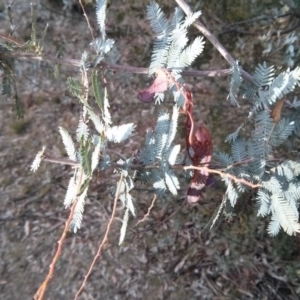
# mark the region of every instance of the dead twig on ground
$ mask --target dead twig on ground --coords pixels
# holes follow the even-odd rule
[[[157,197],[155,194],[154,197],[151,203],[150,207],[149,207],[147,212],[142,219],[138,221],[134,227],[135,227],[139,224],[145,221],[145,220],[149,215],[151,211],[151,210],[153,207]]]

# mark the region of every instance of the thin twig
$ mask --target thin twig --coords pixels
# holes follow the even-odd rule
[[[17,46],[21,46],[25,45],[14,38],[10,36],[5,35],[0,33],[0,38],[1,38],[8,41],[8,42],[16,44]]]
[[[1,53],[0,58],[13,58],[21,60],[35,60],[62,64],[60,65],[70,66],[78,68],[81,64],[80,60],[73,59],[67,58],[60,58],[50,55],[45,54],[39,55],[32,53]],[[110,64],[102,62],[98,65],[103,68],[108,70],[129,73],[139,74],[143,74],[148,75],[150,70],[147,68],[135,67],[124,65]],[[192,77],[222,77],[230,75],[231,73],[230,69],[221,69],[219,70],[198,71],[196,70],[186,70],[181,73],[183,76]],[[0,33],[0,38],[4,37]]]
[[[72,220],[75,209],[77,203],[77,199],[75,200],[73,204],[67,221],[66,221],[64,229],[60,239],[58,242],[58,245],[57,250],[50,265],[48,274],[47,274],[46,278],[42,284],[39,288],[34,297],[35,300],[42,300],[44,296],[48,284],[53,276],[54,272],[54,269],[57,262],[62,251],[62,246],[64,242]],[[83,176],[83,172],[81,169],[79,181],[77,187],[77,194],[79,193],[82,180]]]
[[[46,161],[54,163],[66,165],[70,165],[74,167],[78,167],[81,165],[75,161],[69,159],[57,158],[51,156],[47,154],[44,154],[43,160]]]
[[[230,75],[231,73],[230,69],[222,69],[220,70],[199,71],[193,70],[185,70],[180,73],[184,76],[199,77],[221,77]],[[149,68],[134,67],[130,66],[114,64],[110,64],[103,62],[99,64],[103,67],[103,68],[114,71],[125,72],[139,74],[143,74],[148,75],[149,73]]]
[[[93,30],[90,24],[88,17],[84,8],[84,5],[83,5],[81,0],[79,0],[79,3],[83,11],[83,14],[86,19],[88,26],[89,29],[93,40],[94,40]]]
[[[155,194],[154,197],[149,208],[148,209],[147,213],[144,215],[143,219],[139,220],[134,227],[135,227],[139,224],[145,221],[145,220],[149,215],[151,211],[151,210],[153,207],[157,197]]]
[[[31,60],[44,61],[54,63],[59,63],[63,65],[66,65],[74,67],[79,67],[81,63],[80,60],[64,58],[60,58],[50,55],[45,54],[39,55],[38,55],[34,53],[0,53],[0,58],[4,59],[7,58],[13,58],[23,60]]]
[[[219,170],[211,169],[210,168],[205,166],[201,167],[193,166],[186,166],[182,168],[186,169],[184,170],[192,169],[201,170],[206,172],[211,173],[217,174],[224,178],[229,178],[236,182],[239,182],[252,188],[258,188],[263,186],[260,184],[254,184],[242,178],[239,178],[233,175]]]
[[[126,162],[127,159],[126,156],[112,149],[110,149],[109,152],[110,153],[114,154],[119,157]]]
[[[226,169],[223,170],[227,170],[239,165],[248,164],[248,163],[253,161],[254,158],[250,158],[239,162],[232,163],[232,164],[227,166]]]
[[[259,184],[253,184],[245,180],[246,179],[239,178],[231,174],[224,172],[225,169],[231,168],[237,165],[244,164],[245,164],[252,161],[252,159],[249,159],[244,161],[235,163],[226,168],[221,170],[211,169],[207,167],[203,166],[195,167],[197,166],[190,166],[174,165],[170,167],[173,169],[186,169],[184,170],[190,169],[205,170],[211,173],[214,173],[220,175],[221,177],[225,177],[230,178],[235,181],[243,183],[248,186],[254,188],[261,187],[261,185]],[[68,159],[62,159],[51,157],[47,155],[44,159],[46,161],[62,164],[71,165],[75,167],[76,167],[80,166],[76,162]],[[160,167],[157,165],[129,165],[128,167],[132,170],[153,169],[157,169]],[[116,168],[122,168],[125,166],[124,165],[116,163],[111,163],[111,167]]]
[[[98,258],[99,257],[100,257],[102,250],[108,239],[108,235],[110,231],[111,226],[114,219],[115,213],[116,212],[117,200],[118,200],[121,187],[123,179],[123,174],[121,174],[117,189],[115,196],[113,208],[112,212],[111,217],[107,226],[107,228],[103,239],[101,243],[90,267],[87,273],[84,278],[83,282],[81,286],[77,292],[75,296],[74,300],[77,300],[85,285],[87,281],[88,277],[89,277],[96,262]]]
[[[130,66],[114,64],[111,64],[103,62],[104,63],[100,63],[100,66],[106,69],[114,71],[125,72],[139,74],[143,74],[148,75],[149,73],[149,68],[134,67]]]

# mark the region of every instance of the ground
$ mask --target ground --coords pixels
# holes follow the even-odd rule
[[[124,209],[119,205],[108,241],[80,298],[87,299],[300,299],[299,237],[290,237],[283,233],[274,238],[267,235],[266,230],[267,222],[256,217],[253,198],[251,194],[240,202],[235,209],[236,217],[230,222],[221,217],[212,231],[206,227],[222,199],[222,186],[219,182],[216,187],[206,191],[203,200],[197,206],[190,206],[184,202],[187,182],[183,177],[181,190],[178,197],[169,196],[157,200],[147,220],[135,227],[136,222],[146,213],[153,197],[151,186],[138,185],[134,195],[137,217],[130,220],[128,232],[123,246],[118,246],[119,232]],[[16,64],[18,82],[17,88],[25,109],[25,119],[17,119],[11,102],[0,95],[0,163],[1,167],[0,184],[0,223],[1,229],[0,260],[0,289],[1,299],[31,299],[46,275],[69,212],[62,204],[72,168],[44,162],[37,173],[30,172],[30,166],[37,152],[45,145],[50,154],[59,157],[65,154],[57,126],[62,126],[74,135],[80,112],[80,105],[68,91],[65,82],[66,77],[79,75],[78,69],[63,66],[60,81],[53,79],[53,64],[19,60]],[[77,234],[68,233],[62,253],[44,299],[72,299],[78,289],[103,237],[112,210],[113,194],[118,177],[112,170],[100,175],[100,182],[93,182],[88,195],[82,227]],[[154,36],[145,17],[145,2],[123,1],[121,6],[111,0],[108,19],[107,35],[115,40],[119,55],[117,63],[147,68]],[[136,132],[130,142],[118,146],[114,150],[123,153],[131,153],[141,146],[146,130],[153,127],[158,108],[138,101],[137,94],[152,81],[146,76],[108,72],[107,77],[112,116],[115,124],[133,121],[137,124]],[[37,3],[38,35],[42,32],[47,22],[49,26],[44,52],[55,55],[61,45],[64,50],[64,57],[79,59],[83,51],[89,47],[90,35],[85,19],[77,7],[64,11],[60,1],[32,1]],[[224,138],[238,122],[238,117],[227,127],[233,113],[226,99],[226,80],[188,78],[187,82],[194,94],[198,112],[212,132],[216,149],[220,147]],[[24,41],[30,36],[30,4],[16,0],[13,7],[14,22],[17,26],[15,38]],[[218,69],[228,67],[214,50],[208,61],[204,58],[197,63],[205,69]],[[2,34],[9,34],[9,19],[2,13],[0,17]],[[87,12],[93,27],[98,28],[92,7]],[[179,131],[178,141],[184,148],[183,133]],[[173,5],[168,2],[167,11],[171,11]],[[173,104],[166,102],[164,108],[170,108]]]

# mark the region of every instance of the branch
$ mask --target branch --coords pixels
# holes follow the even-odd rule
[[[75,200],[73,204],[67,221],[66,221],[64,229],[60,239],[58,242],[58,245],[57,250],[50,265],[48,274],[47,274],[46,278],[34,296],[34,300],[42,300],[44,296],[48,284],[53,276],[54,272],[54,269],[57,262],[62,251],[62,246],[65,240],[68,231],[70,227],[70,224],[72,220],[75,208],[77,203],[77,199]],[[79,181],[77,187],[77,194],[79,193],[83,176],[83,172],[81,169]]]
[[[205,166],[201,167],[193,166],[186,166],[182,168],[186,170],[191,169],[202,170],[209,173],[212,173],[220,175],[223,178],[229,178],[236,182],[239,182],[254,189],[254,188],[258,188],[263,186],[260,184],[254,184],[242,178],[239,178],[233,175],[219,170],[211,169],[210,168]]]
[[[93,31],[91,26],[87,15],[84,8],[84,5],[83,5],[81,0],[79,0],[79,3],[83,11],[83,14],[86,19],[88,26],[89,29],[93,40],[94,40],[94,38]]]
[[[199,21],[195,21],[193,25],[208,39],[219,52],[226,60],[232,66],[235,62],[235,60],[224,47],[214,35]],[[193,14],[192,13],[192,11],[188,5],[186,4],[184,0],[175,0],[177,3],[186,14],[187,15]],[[241,68],[241,73],[243,77],[249,81],[253,81],[253,77],[248,73],[242,69]]]
[[[16,44],[18,46],[23,46],[23,43],[20,42],[14,38],[10,36],[5,35],[0,33],[0,37],[3,39],[8,41],[8,42]]]
[[[78,68],[82,62],[79,60],[67,58],[59,58],[48,54],[38,55],[34,53],[0,53],[0,58],[13,58],[21,60],[33,60],[49,62],[54,63],[59,63],[59,64]],[[135,67],[125,65],[111,64],[102,62],[98,65],[105,69],[109,70],[129,73],[142,74],[149,75],[149,68]],[[230,69],[222,69],[220,70],[210,70],[206,71],[188,70],[182,71],[182,76],[195,77],[221,77],[230,75],[231,73]],[[0,33],[0,38],[14,43],[19,46],[22,46],[22,43],[10,37],[4,35]]]
[[[42,161],[45,161],[58,164],[66,165],[70,165],[74,167],[75,168],[80,166],[81,165],[77,162],[69,159],[59,158],[54,157],[45,153],[43,158]],[[128,167],[132,170],[151,169],[159,168],[159,165],[147,165],[149,166],[141,165],[131,165]],[[118,168],[123,169],[125,165],[116,163],[111,163],[110,166],[117,169]],[[127,158],[121,154],[118,153],[113,150],[110,150],[108,151],[119,156],[120,156],[125,162]]]
[[[191,70],[186,70],[181,72],[182,76],[203,77],[220,77],[230,75],[231,73],[230,69],[222,69],[220,70],[201,71]],[[149,73],[149,68],[145,68],[126,66],[124,65],[110,64],[103,62],[99,64],[106,69],[114,71],[126,72],[130,73],[143,74],[148,75]]]
[[[202,167],[192,166],[172,165],[174,166],[169,166],[173,169],[182,169],[186,170],[191,169],[203,170],[208,172],[220,175],[222,177],[226,177],[231,179],[235,181],[236,182],[240,182],[252,188],[257,188],[262,186],[259,184],[253,184],[242,178],[239,178],[231,174],[227,173],[226,173],[222,170],[218,170],[209,168],[204,166]],[[78,167],[80,165],[76,162],[68,159],[61,159],[52,157],[46,154],[45,153],[45,157],[43,160],[51,162],[60,164],[71,165],[74,167]],[[155,164],[151,165],[136,165],[132,164],[134,165],[128,165],[128,168],[132,170],[155,169],[159,169],[160,167],[161,166]],[[235,163],[231,165],[226,168],[231,168],[237,165],[248,163],[248,162],[252,161],[252,158],[247,160]],[[125,165],[116,163],[111,163],[111,167],[115,168],[116,169],[118,168],[123,169]],[[118,154],[114,151],[111,151],[116,154]]]
[[[64,58],[58,58],[54,56],[45,54],[41,55],[39,55],[32,53],[20,53],[16,52],[18,53],[0,53],[0,59],[3,58],[13,58],[23,60],[32,60],[45,61],[53,63],[59,63],[63,65],[66,65],[74,67],[79,67],[80,65],[80,60]],[[0,35],[0,39],[2,37],[1,33]]]
[[[107,228],[103,239],[94,258],[92,263],[87,273],[81,286],[77,292],[75,296],[74,300],[77,300],[84,287],[86,283],[88,278],[90,275],[98,257],[100,257],[102,250],[108,239],[108,235],[115,215],[118,197],[119,197],[120,190],[123,179],[123,174],[121,174],[117,189],[115,196],[113,208],[112,212],[111,217],[107,226]]]
[[[75,161],[69,159],[57,158],[51,156],[47,154],[44,154],[43,160],[46,161],[54,163],[66,165],[70,165],[74,167],[78,167],[81,165]]]

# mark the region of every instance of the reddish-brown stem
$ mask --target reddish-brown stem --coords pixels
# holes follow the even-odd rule
[[[211,169],[210,168],[205,166],[201,167],[197,166],[185,166],[184,169],[186,170],[190,169],[203,170],[209,173],[212,173],[217,174],[224,178],[228,178],[233,180],[235,182],[239,182],[252,188],[258,188],[263,186],[260,184],[254,184],[250,182],[245,179],[241,178],[239,178],[233,175],[228,173],[224,173],[224,172],[219,170]]]
[[[77,202],[77,197],[71,208],[71,210],[67,221],[66,221],[64,229],[62,234],[58,242],[57,250],[50,265],[48,274],[47,274],[46,278],[42,284],[39,288],[34,297],[35,300],[42,300],[46,291],[48,285],[52,277],[53,277],[55,266],[57,262],[62,251],[62,246],[64,242],[72,220],[74,212]],[[83,173],[81,170],[80,176],[79,183],[78,181],[77,191],[79,192],[82,180]]]
[[[190,111],[186,111],[186,113],[187,113],[191,123],[191,126],[189,136],[189,144],[192,145],[193,143],[192,136],[193,138],[194,128],[194,121],[192,115]]]
[[[77,300],[85,285],[87,281],[98,258],[99,257],[100,257],[102,250],[108,239],[108,235],[110,231],[111,226],[114,219],[115,214],[116,210],[117,202],[119,195],[123,177],[122,173],[118,184],[118,185],[114,201],[112,213],[104,236],[102,241],[94,258],[87,273],[84,278],[83,282],[81,286],[77,292],[74,299]]]

